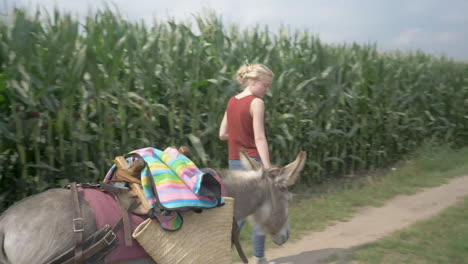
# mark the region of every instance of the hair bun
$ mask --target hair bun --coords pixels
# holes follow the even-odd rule
[[[273,74],[271,70],[267,67],[261,64],[250,64],[246,63],[239,68],[236,74],[236,78],[238,82],[242,87],[246,87],[248,85],[248,81],[251,80],[257,80],[261,78],[266,75],[266,76],[270,76],[273,77]]]

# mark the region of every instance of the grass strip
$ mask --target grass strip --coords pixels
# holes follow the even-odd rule
[[[429,220],[420,222],[377,241],[363,246],[353,253],[353,259],[359,263],[424,263],[428,264],[443,263],[467,263],[468,253],[468,221],[468,197],[455,205],[445,210],[437,216]]]

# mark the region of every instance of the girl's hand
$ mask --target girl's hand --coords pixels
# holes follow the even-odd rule
[[[219,133],[219,138],[222,140],[228,140],[228,127],[227,114],[225,111],[223,119],[220,126]]]
[[[254,132],[255,144],[259,153],[260,157],[265,168],[269,168],[271,166],[270,161],[270,157],[268,148],[268,144],[265,133],[264,122],[264,104],[263,100],[259,98],[255,98],[251,104],[251,113],[253,120],[253,128]]]

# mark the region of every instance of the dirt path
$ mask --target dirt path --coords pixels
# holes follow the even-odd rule
[[[333,260],[340,260],[339,263],[349,263],[346,259],[354,247],[373,241],[399,229],[403,228],[418,221],[430,218],[436,215],[446,208],[454,204],[460,199],[468,195],[468,175],[463,177],[453,179],[446,184],[438,187],[424,189],[416,194],[412,195],[400,195],[393,199],[388,201],[381,207],[365,207],[360,209],[353,218],[346,222],[339,222],[335,225],[329,227],[325,230],[321,232],[313,232],[294,242],[290,242],[281,247],[267,250],[266,254],[269,259],[279,264],[306,264],[323,263],[324,259]]]

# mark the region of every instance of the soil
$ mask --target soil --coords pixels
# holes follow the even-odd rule
[[[277,264],[296,264],[335,263],[339,264],[350,263],[353,250],[360,245],[379,239],[397,230],[408,226],[418,221],[429,219],[468,195],[468,175],[450,180],[447,184],[432,188],[426,188],[413,195],[400,195],[386,202],[380,207],[365,207],[360,209],[352,218],[345,222],[338,222],[320,232],[312,232],[305,235],[299,240],[294,241],[277,248],[267,249],[266,254],[267,258]]]

